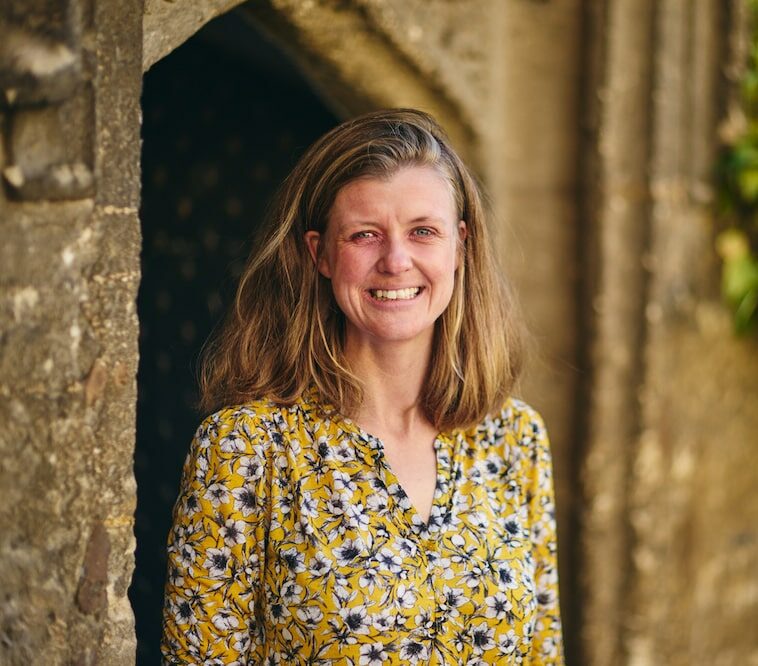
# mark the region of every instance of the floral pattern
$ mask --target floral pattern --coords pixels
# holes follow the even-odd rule
[[[164,614],[163,656],[166,664],[362,665],[415,664],[563,664],[558,596],[552,472],[548,440],[540,417],[524,403],[511,398],[500,412],[470,430],[439,434],[435,441],[438,477],[430,521],[422,522],[384,458],[381,441],[321,404],[315,391],[310,391],[291,407],[280,407],[264,400],[224,409],[208,417],[198,429],[186,461],[169,542],[169,567]]]

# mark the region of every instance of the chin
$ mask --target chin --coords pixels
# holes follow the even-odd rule
[[[433,335],[433,329],[405,328],[390,329],[385,328],[383,329],[363,333],[376,342],[389,344],[410,343],[426,344],[430,345]]]

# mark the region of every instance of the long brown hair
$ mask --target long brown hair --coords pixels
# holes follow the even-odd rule
[[[344,317],[333,297],[329,281],[319,274],[310,256],[303,236],[308,229],[324,233],[331,207],[340,188],[359,177],[387,177],[406,166],[433,166],[451,185],[460,217],[468,226],[450,305],[436,323],[430,366],[421,401],[428,419],[442,431],[475,424],[490,412],[501,408],[522,368],[521,325],[511,294],[494,261],[480,192],[470,172],[452,148],[443,130],[430,115],[413,109],[393,109],[374,112],[346,121],[320,138],[306,151],[277,193],[257,243],[249,257],[227,318],[203,351],[200,374],[201,409],[209,411],[263,397],[284,405],[293,404],[310,385],[315,385],[324,401],[348,416],[362,403],[361,381],[351,371],[344,355]]]

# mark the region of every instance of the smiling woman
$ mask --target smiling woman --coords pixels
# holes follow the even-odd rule
[[[322,275],[330,280],[335,301],[345,316],[346,341],[354,355],[359,347],[402,342],[415,345],[413,352],[425,357],[431,352],[434,324],[450,303],[466,228],[465,222],[460,221],[449,182],[432,167],[406,167],[385,178],[361,178],[346,185],[338,192],[329,216],[326,232],[308,231],[305,236],[312,257]]]
[[[538,414],[510,395],[520,367],[518,318],[491,256],[480,196],[471,176],[432,117],[415,110],[389,110],[366,115],[339,125],[310,148],[282,186],[263,234],[241,278],[234,307],[206,353],[203,378],[204,407],[213,412],[198,429],[187,460],[170,538],[163,649],[166,663],[367,664],[562,664],[552,477],[547,435]]]

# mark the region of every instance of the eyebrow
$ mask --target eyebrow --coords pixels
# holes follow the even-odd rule
[[[410,221],[409,224],[415,224],[419,223],[428,222],[444,223],[445,221],[444,219],[436,216],[423,215],[425,216],[420,216]]]
[[[381,226],[381,223],[368,219],[363,219],[358,218],[345,221],[339,224],[338,229],[339,230],[355,226],[368,226],[377,227]],[[410,220],[405,224],[408,226],[421,223],[433,223],[444,224],[445,222],[444,218],[431,215],[421,215]]]

